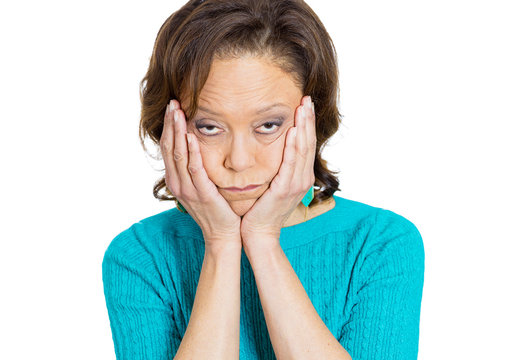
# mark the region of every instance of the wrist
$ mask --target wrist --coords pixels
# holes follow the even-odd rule
[[[245,253],[249,258],[252,256],[262,256],[265,254],[272,253],[280,249],[279,236],[271,235],[263,235],[257,234],[249,237],[242,237],[242,242]]]
[[[219,255],[222,253],[230,253],[239,252],[240,254],[242,247],[241,238],[238,234],[237,236],[224,237],[216,238],[205,238],[205,251],[214,255]]]

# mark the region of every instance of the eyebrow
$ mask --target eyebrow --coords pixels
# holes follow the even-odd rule
[[[268,111],[276,107],[284,107],[288,108],[290,107],[286,104],[282,103],[275,103],[260,109],[256,110],[255,114],[260,114]],[[198,110],[217,116],[221,116],[221,114],[215,112],[207,108],[202,106],[198,106]]]

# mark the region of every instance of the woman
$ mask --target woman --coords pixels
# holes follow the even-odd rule
[[[155,198],[176,201],[178,207],[137,222],[114,238],[103,256],[104,288],[117,359],[296,359],[416,359],[417,355],[424,266],[423,241],[416,227],[407,219],[390,211],[335,196],[339,183],[320,155],[324,144],[337,131],[340,119],[337,107],[338,77],[335,50],[327,32],[315,14],[303,1],[233,0],[190,1],[167,19],[159,31],[148,71],[142,82],[141,141],[147,135],[160,146],[165,166],[165,176],[154,187]]]

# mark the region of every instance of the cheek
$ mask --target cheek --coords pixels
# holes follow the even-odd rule
[[[209,178],[212,182],[216,183],[216,179],[219,175],[219,167],[221,160],[220,161],[221,155],[221,150],[215,147],[211,147],[205,144],[200,142],[199,145],[203,166]]]
[[[217,172],[217,165],[218,163],[216,154],[219,154],[214,147],[209,145],[191,122],[187,122],[187,131],[193,134],[196,138],[199,146],[202,163],[205,170],[210,180],[215,183],[216,176]]]
[[[267,145],[263,146],[263,151],[259,152],[262,158],[261,162],[269,169],[273,178],[277,174],[283,159],[284,150],[285,146],[285,139],[286,135],[284,132],[281,136],[271,143]]]

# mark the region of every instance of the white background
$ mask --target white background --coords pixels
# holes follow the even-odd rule
[[[423,235],[426,257],[426,267],[420,327],[419,359],[521,359],[522,320],[521,213],[522,95],[522,12],[520,2],[501,0],[378,1],[350,2],[309,0],[333,39],[338,52],[341,81],[341,109],[345,123],[324,153],[332,169],[341,171],[339,196],[392,210],[411,220]],[[0,58],[1,180],[0,273],[1,278],[0,315],[0,359],[115,359],[101,276],[103,253],[113,238],[136,221],[173,207],[172,203],[161,203],[152,196],[153,182],[161,176],[162,164],[147,157],[138,142],[139,103],[138,83],[145,74],[157,31],[167,17],[184,3],[180,1],[131,2],[127,1],[22,1],[3,3],[0,8]]]

